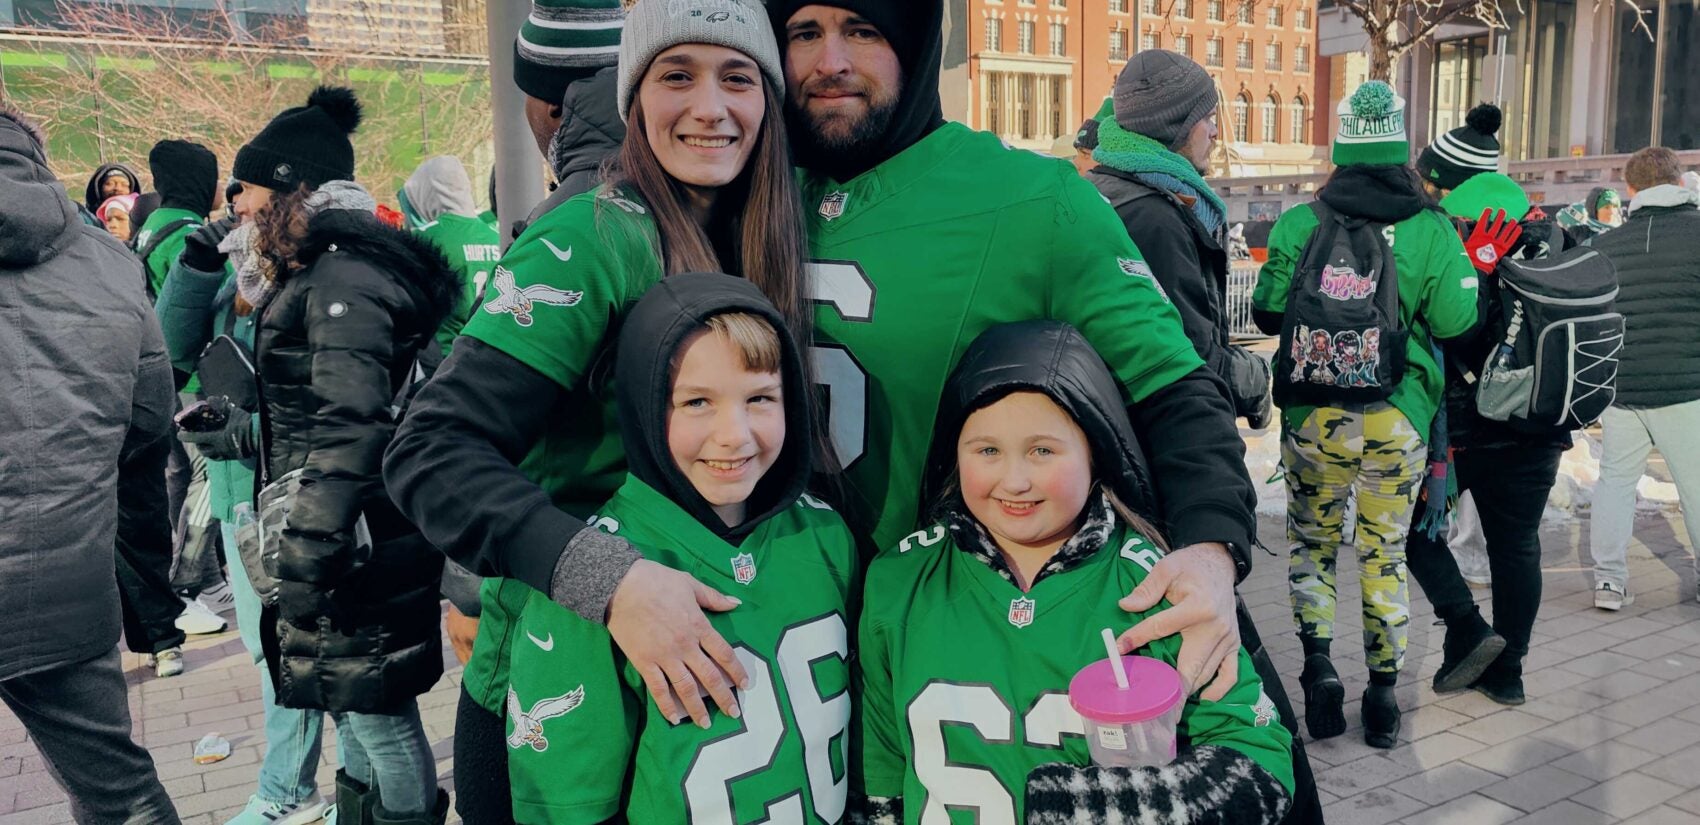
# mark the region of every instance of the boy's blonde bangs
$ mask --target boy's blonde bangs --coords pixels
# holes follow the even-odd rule
[[[713,316],[707,320],[707,327],[730,342],[739,353],[743,368],[747,371],[757,373],[781,373],[783,354],[780,337],[776,329],[764,318],[748,313],[732,312]]]

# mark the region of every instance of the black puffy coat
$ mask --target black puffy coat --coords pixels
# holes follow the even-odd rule
[[[381,481],[381,459],[395,429],[390,407],[422,347],[427,345],[459,294],[459,277],[433,246],[409,233],[385,227],[368,213],[335,209],[313,217],[297,260],[302,264],[265,303],[256,333],[256,356],[262,396],[262,484],[302,468],[302,486],[292,505],[279,553],[277,573],[285,585],[266,651],[280,705],[334,711],[383,712],[428,690],[441,675],[438,590],[443,558],[392,505]],[[363,515],[373,540],[369,554],[356,548],[353,531]]]
[[[1625,318],[1626,334],[1617,381],[1616,406],[1631,408],[1656,408],[1700,399],[1700,282],[1700,215],[1692,196],[1675,186],[1657,186],[1640,193],[1624,225],[1596,237],[1591,244],[1615,265],[1620,288],[1615,307]]]

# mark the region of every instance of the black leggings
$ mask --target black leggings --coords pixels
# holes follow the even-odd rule
[[[1492,579],[1493,629],[1507,640],[1507,654],[1518,660],[1527,653],[1532,627],[1541,602],[1542,583],[1539,532],[1541,516],[1555,479],[1563,450],[1557,446],[1472,448],[1455,450],[1453,467],[1460,492],[1470,491],[1481,519]],[[1447,545],[1445,533],[1434,539],[1413,525],[1408,541],[1407,560],[1410,572],[1431,601],[1439,618],[1451,619],[1468,613],[1475,603]]]
[[[511,787],[508,772],[505,727],[503,716],[487,710],[473,700],[463,687],[460,693],[456,719],[454,749],[454,782],[456,793],[456,810],[465,825],[513,825]]]

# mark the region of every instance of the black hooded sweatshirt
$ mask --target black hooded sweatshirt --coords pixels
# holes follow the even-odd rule
[[[811,475],[809,398],[800,350],[773,304],[751,282],[725,274],[689,273],[667,277],[653,286],[626,316],[618,339],[615,384],[621,432],[629,473],[676,504],[709,530],[735,546],[760,523],[795,503],[806,487]],[[673,368],[689,338],[706,328],[709,317],[738,311],[763,318],[780,334],[786,428],[785,445],[746,503],[746,519],[739,525],[728,527],[677,466],[667,443],[667,424],[671,405]]]
[[[101,194],[101,183],[114,171],[118,172],[128,179],[132,193],[140,194],[142,190],[139,179],[135,172],[122,163],[108,163],[100,166],[91,177],[86,187],[84,204],[91,214],[98,210],[105,199]]]
[[[208,215],[219,187],[217,157],[211,150],[199,144],[181,140],[164,140],[155,145],[149,155],[149,166],[162,208],[182,209],[201,216]]]

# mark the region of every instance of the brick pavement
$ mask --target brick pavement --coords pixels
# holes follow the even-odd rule
[[[1406,679],[1397,692],[1405,714],[1399,747],[1384,752],[1363,745],[1357,700],[1368,683],[1362,664],[1354,561],[1341,561],[1342,605],[1335,653],[1347,690],[1348,733],[1309,747],[1330,824],[1337,825],[1502,825],[1577,825],[1620,822],[1644,825],[1700,822],[1700,604],[1694,601],[1695,580],[1677,516],[1651,516],[1639,521],[1629,557],[1636,603],[1616,614],[1593,610],[1586,566],[1586,521],[1550,527],[1543,533],[1545,597],[1526,666],[1527,705],[1506,709],[1472,692],[1437,697],[1427,685],[1440,660],[1442,632],[1419,588],[1415,589]],[[186,675],[154,680],[140,656],[124,655],[137,727],[187,825],[217,825],[240,809],[252,790],[261,749],[258,676],[233,632],[190,642]],[[14,717],[0,707],[0,825],[32,825],[70,821],[65,801]],[[1262,556],[1242,590],[1297,703],[1300,655],[1287,606],[1284,559]],[[445,786],[452,783],[452,727],[459,673],[456,667],[420,703]],[[231,738],[234,752],[225,762],[199,767],[189,758],[193,742],[211,730]],[[319,780],[328,792],[335,762],[335,738],[327,733]],[[1281,523],[1269,518],[1260,525],[1267,546],[1284,547]],[[1487,613],[1487,591],[1476,591]]]

